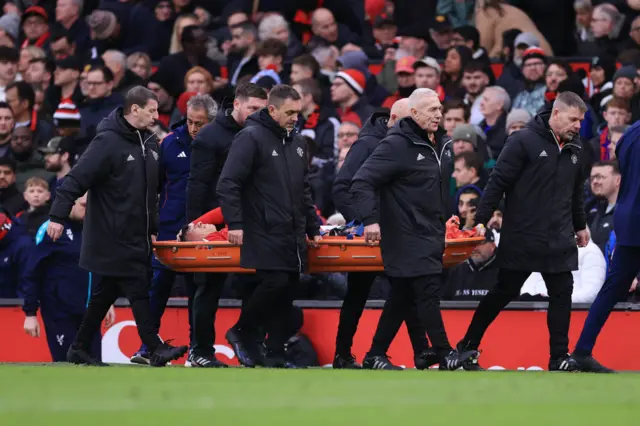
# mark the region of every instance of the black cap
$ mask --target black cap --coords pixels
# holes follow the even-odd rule
[[[61,69],[68,69],[80,71],[82,70],[82,63],[77,57],[73,56],[69,56],[56,62],[56,68]]]
[[[443,32],[451,29],[452,27],[451,23],[447,15],[443,15],[441,14],[435,16],[431,25],[431,29],[432,29],[437,32]]]
[[[374,19],[373,24],[373,28],[380,28],[387,25],[395,26],[396,25],[394,19],[390,16],[386,14],[381,14]]]
[[[50,140],[46,146],[37,150],[43,154],[68,153],[73,153],[75,146],[75,140],[71,137],[55,137]]]

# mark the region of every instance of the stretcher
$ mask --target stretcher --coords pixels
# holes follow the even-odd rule
[[[254,273],[255,270],[240,268],[240,246],[221,241],[209,242],[191,242],[163,241],[154,243],[154,254],[159,261],[169,268],[178,272]],[[358,237],[351,239],[344,237],[325,237],[317,247],[309,246],[308,252],[307,273],[342,272],[383,272],[382,258],[379,246],[365,243],[364,238]],[[447,240],[443,260],[443,264],[445,268],[451,267],[463,262],[470,256],[476,246],[484,241],[485,237],[472,237],[452,240]]]

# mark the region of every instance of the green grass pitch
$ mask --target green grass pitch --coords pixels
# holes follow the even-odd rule
[[[95,368],[60,365],[0,365],[0,426],[134,425],[139,426],[243,425],[350,426],[470,425],[547,426],[594,425],[611,426],[640,424],[640,374],[601,375],[531,372],[485,372],[391,371],[273,370],[232,368],[224,370],[187,369],[179,367],[157,369],[131,366]]]

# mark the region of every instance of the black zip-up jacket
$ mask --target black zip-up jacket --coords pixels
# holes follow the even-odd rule
[[[265,108],[249,116],[245,127],[235,138],[218,182],[217,191],[224,218],[230,230],[244,230],[244,238],[241,250],[241,267],[261,270],[302,271],[305,265],[307,245],[305,235],[311,238],[319,233],[319,222],[316,214],[308,181],[308,165],[304,138],[290,135],[273,120]]]
[[[414,277],[441,273],[443,252],[445,245],[445,226],[449,188],[449,173],[452,161],[450,148],[451,144],[443,129],[439,129],[435,135],[435,146],[428,138],[428,134],[415,123],[412,118],[404,118],[394,125],[355,175],[351,186],[358,212],[358,219],[366,225],[379,223],[382,232],[381,249],[385,272],[391,277]],[[376,196],[376,190],[380,195],[379,205]]]
[[[350,191],[351,181],[362,165],[373,152],[380,142],[387,135],[388,127],[389,113],[382,113],[374,113],[365,124],[361,130],[357,141],[353,144],[346,157],[335,179],[332,190],[333,200],[337,209],[349,223],[357,217],[357,212],[352,193]]]
[[[505,208],[500,242],[497,252],[497,266],[507,269],[547,273],[567,272],[578,269],[578,254],[574,231],[586,229],[586,216],[583,205],[583,189],[584,181],[582,145],[579,138],[560,146],[552,133],[548,123],[551,112],[547,111],[535,116],[525,128],[509,136],[486,187],[478,208],[476,222],[486,225],[505,194]]]
[[[158,164],[159,152],[157,137],[147,130],[141,131],[134,129],[124,118],[122,108],[117,108],[98,125],[96,137],[57,189],[57,194],[50,212],[51,221],[64,224],[76,200],[88,191],[87,210],[85,219],[80,264],[85,269],[106,276],[146,276],[151,260],[151,248],[150,235],[157,233]]]
[[[192,143],[190,174],[187,183],[187,222],[191,222],[210,210],[216,208],[220,205],[216,191],[216,187],[234,137],[242,128],[231,115],[232,110],[221,108],[214,121],[202,128]]]

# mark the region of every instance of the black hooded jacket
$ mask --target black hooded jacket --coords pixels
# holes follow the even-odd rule
[[[247,120],[246,127],[235,138],[218,182],[217,191],[223,215],[230,231],[244,230],[244,238],[241,250],[241,267],[262,270],[294,271],[301,272],[305,266],[306,254],[306,236],[311,238],[319,233],[319,222],[316,214],[308,181],[308,163],[304,138],[292,135],[277,124],[265,108],[251,115]]]
[[[497,254],[497,266],[507,269],[546,273],[566,272],[578,269],[578,254],[574,231],[586,229],[586,217],[583,205],[583,189],[584,181],[582,144],[578,135],[570,142],[559,145],[548,124],[551,112],[547,111],[539,114],[530,121],[525,128],[509,136],[486,187],[477,211],[476,222],[486,225],[505,194],[505,208],[500,243]]]
[[[435,133],[435,145],[428,138],[427,132],[422,129],[410,118],[404,118],[394,125],[355,175],[351,186],[358,212],[358,219],[365,225],[379,223],[382,233],[381,248],[385,272],[392,277],[413,277],[442,273],[442,258],[445,245],[445,224],[448,208],[449,178],[452,160],[451,153],[451,142],[442,128]],[[381,195],[378,203],[376,192]]]
[[[122,108],[117,108],[98,125],[96,136],[59,187],[50,212],[51,221],[62,224],[69,215],[75,201],[88,191],[87,210],[85,219],[80,263],[81,267],[104,276],[146,276],[151,260],[151,247],[150,236],[156,233],[157,226],[156,215],[157,208],[159,147],[156,136],[147,130],[141,131],[134,129],[124,118]]]
[[[358,140],[352,145],[335,179],[332,190],[333,201],[337,209],[345,218],[349,223],[357,217],[356,206],[350,191],[351,181],[362,165],[373,152],[380,142],[386,136],[388,129],[389,113],[374,113],[367,121],[361,130],[358,136]]]
[[[191,222],[210,210],[216,208],[220,205],[216,191],[218,181],[234,138],[242,128],[235,120],[231,114],[232,108],[221,108],[214,121],[203,127],[192,142],[192,147],[190,173],[187,185],[187,221]]]

